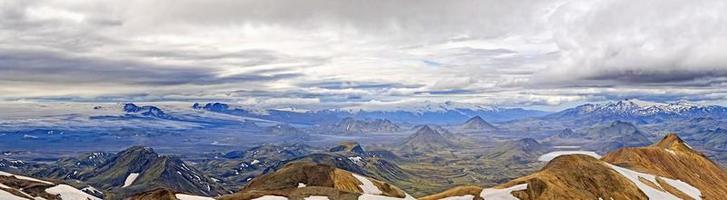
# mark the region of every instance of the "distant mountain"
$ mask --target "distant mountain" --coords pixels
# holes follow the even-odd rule
[[[123,107],[123,111],[125,112],[127,116],[136,116],[140,115],[146,117],[150,117],[162,119],[176,119],[172,116],[167,114],[159,108],[155,106],[138,106],[132,103],[126,103]]]
[[[476,116],[471,118],[464,123],[460,127],[465,130],[476,131],[493,131],[497,130],[497,128],[483,119],[479,116]]]
[[[580,124],[620,120],[639,124],[644,123],[652,123],[676,120],[705,117],[718,118],[723,118],[727,117],[727,107],[712,105],[704,106],[681,102],[666,104],[647,102],[636,100],[624,100],[603,104],[586,104],[541,117],[546,120],[569,121],[576,121]]]
[[[366,152],[361,145],[355,142],[342,142],[338,145],[334,147],[329,150],[331,152],[348,152],[357,155],[361,155],[366,153]]]
[[[264,173],[266,169],[278,164],[280,162],[297,158],[307,155],[313,152],[313,148],[309,146],[301,144],[282,145],[266,144],[239,151],[231,151],[223,154],[217,159],[212,159],[196,163],[195,167],[202,171],[206,172],[231,188],[240,188],[256,177]]]
[[[606,152],[624,147],[631,147],[649,145],[651,142],[648,135],[639,130],[634,124],[622,121],[615,121],[607,125],[597,125],[588,129],[576,132],[571,129],[565,129],[559,133],[547,139],[547,141],[555,144],[574,145],[585,145],[584,148],[601,152]]]
[[[289,140],[307,140],[311,138],[311,136],[307,133],[302,130],[299,129],[288,124],[279,124],[264,128],[264,132],[273,135],[281,136],[284,137]]]
[[[727,192],[727,188],[722,186],[727,185],[727,172],[722,169],[700,153],[692,149],[678,137],[672,134],[665,137],[659,142],[650,146],[634,148],[623,148],[608,154],[601,160],[585,155],[561,155],[550,161],[543,169],[530,175],[521,177],[495,187],[482,189],[474,186],[453,188],[444,192],[425,197],[420,199],[441,199],[445,198],[456,199],[461,198],[472,199],[476,197],[484,199],[519,199],[523,200],[540,199],[722,199]]]
[[[410,154],[414,154],[429,153],[439,151],[444,149],[451,148],[456,146],[453,142],[446,138],[437,130],[433,129],[429,126],[425,125],[420,128],[413,134],[406,138],[406,140],[398,147],[402,151]]]
[[[224,200],[243,199],[270,198],[307,199],[408,199],[413,200],[414,198],[402,190],[390,184],[328,165],[302,162],[298,162],[288,164],[276,171],[256,178],[249,184],[236,193],[231,195],[220,198]]]
[[[275,121],[298,124],[307,124],[307,125],[336,123],[348,117],[361,120],[370,120],[385,119],[399,123],[428,124],[455,124],[475,116],[481,116],[484,120],[498,122],[534,117],[545,116],[547,112],[517,108],[505,108],[482,106],[448,102],[440,104],[431,104],[415,107],[403,107],[391,109],[333,109],[310,111],[294,111],[290,110],[242,108],[223,103],[208,103],[203,105],[199,103],[195,103],[192,107],[193,109],[202,110],[239,116],[251,117]]]
[[[357,120],[351,117],[346,117],[336,124],[329,129],[335,133],[346,134],[351,134],[374,133],[389,133],[402,131],[400,127],[392,122],[386,119],[362,120]]]
[[[127,197],[133,194],[146,191],[153,188],[162,187],[171,189],[175,191],[190,194],[209,196],[215,196],[228,193],[223,187],[196,169],[188,165],[176,157],[166,156],[160,155],[154,152],[152,148],[135,146],[118,153],[115,157],[97,168],[92,173],[86,174],[81,178],[89,183],[111,192],[107,196],[114,198]]]
[[[520,164],[524,164],[528,163],[533,162],[541,155],[545,153],[549,148],[545,145],[543,145],[531,138],[523,138],[525,139],[520,139],[506,142],[499,144],[496,148],[485,155],[486,158],[512,162]]]
[[[727,129],[718,128],[709,130],[708,130],[701,134],[693,136],[692,140],[693,139],[701,142],[703,147],[707,149],[721,151],[727,151]]]

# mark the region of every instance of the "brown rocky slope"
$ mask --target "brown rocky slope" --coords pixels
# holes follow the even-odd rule
[[[623,148],[608,154],[600,160],[586,155],[563,155],[551,160],[542,170],[527,176],[521,177],[493,188],[480,189],[476,187],[466,187],[454,188],[441,193],[421,198],[426,200],[450,197],[457,197],[465,199],[497,199],[506,198],[529,199],[727,199],[727,173],[713,162],[697,151],[692,149],[678,137],[674,134],[670,134],[658,143],[645,147]]]

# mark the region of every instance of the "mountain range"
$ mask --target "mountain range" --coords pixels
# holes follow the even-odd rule
[[[505,108],[465,105],[448,102],[449,103],[438,104],[412,108],[407,108],[387,110],[341,109],[332,109],[312,111],[296,111],[273,109],[252,109],[233,106],[223,103],[208,103],[203,105],[199,103],[195,103],[192,107],[194,109],[202,110],[233,115],[259,118],[269,120],[301,124],[320,124],[333,123],[348,118],[364,120],[376,120],[385,119],[393,122],[423,124],[438,124],[459,123],[472,117],[479,116],[486,120],[498,122],[546,115],[547,112],[517,108]]]
[[[669,104],[648,102],[630,99],[615,102],[611,102],[603,104],[586,104],[564,110],[559,112],[546,115],[540,118],[555,121],[578,121],[579,124],[590,123],[594,123],[606,121],[626,121],[638,124],[655,123],[667,121],[688,119],[701,117],[722,118],[727,117],[727,107],[712,105],[698,105],[685,102],[667,103]]]

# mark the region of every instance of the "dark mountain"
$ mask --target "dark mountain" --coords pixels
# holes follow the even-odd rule
[[[471,118],[461,125],[461,128],[465,130],[489,131],[493,131],[497,130],[497,128],[491,124],[487,122],[480,117],[478,116],[474,116],[476,117]]]
[[[351,117],[346,117],[338,123],[334,125],[330,128],[334,133],[345,134],[350,134],[373,133],[387,133],[398,132],[402,129],[397,125],[388,120],[384,119],[366,120],[357,120]]]
[[[329,152],[342,152],[349,153],[357,155],[361,155],[366,153],[361,145],[355,142],[342,142],[336,146],[330,149],[329,148]]]
[[[169,115],[164,112],[159,108],[154,106],[138,106],[132,103],[128,103],[123,106],[123,110],[126,114],[128,116],[133,117],[135,113],[136,114],[140,114],[141,116],[157,118],[162,119],[175,119],[173,116]]]
[[[260,175],[268,168],[282,161],[293,159],[307,155],[315,150],[311,147],[303,144],[279,145],[266,144],[254,147],[241,151],[233,151],[223,154],[222,159],[212,159],[197,163],[195,167],[219,179],[231,188],[238,188],[243,186],[248,183],[251,179]]]
[[[456,145],[442,135],[440,132],[433,129],[429,126],[424,126],[419,129],[413,134],[408,137],[400,146],[400,150],[404,152],[416,154],[430,152],[434,152],[449,148],[455,147]]]
[[[195,103],[192,107],[194,109],[202,109],[215,112],[225,112],[229,111],[229,105],[221,103],[208,103],[203,106],[202,107],[199,103]]]
[[[92,173],[84,174],[82,179],[105,190],[110,191],[106,198],[120,198],[125,197],[154,188],[160,187],[169,188],[175,191],[190,194],[206,196],[215,196],[228,193],[223,187],[196,169],[186,164],[178,158],[169,156],[158,155],[151,148],[135,146],[118,153],[116,157],[95,169]]]
[[[115,154],[103,152],[93,152],[89,153],[85,153],[75,157],[66,157],[58,159],[54,164],[41,167],[36,167],[36,171],[31,172],[33,176],[60,179],[82,180],[84,176],[93,172],[98,167],[106,163],[115,158]]]

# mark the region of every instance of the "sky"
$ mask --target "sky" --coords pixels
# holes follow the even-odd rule
[[[658,102],[689,101],[719,104],[727,103],[727,11],[727,0],[599,0],[509,1],[475,0],[453,1],[425,0],[414,1],[368,0],[136,0],[115,1],[93,0],[2,0],[0,4],[0,102],[117,102],[154,101],[199,102],[218,101],[271,108],[290,107],[313,109],[320,108],[373,108],[391,106],[411,106],[447,102],[509,107],[556,108],[581,103],[635,98]]]

